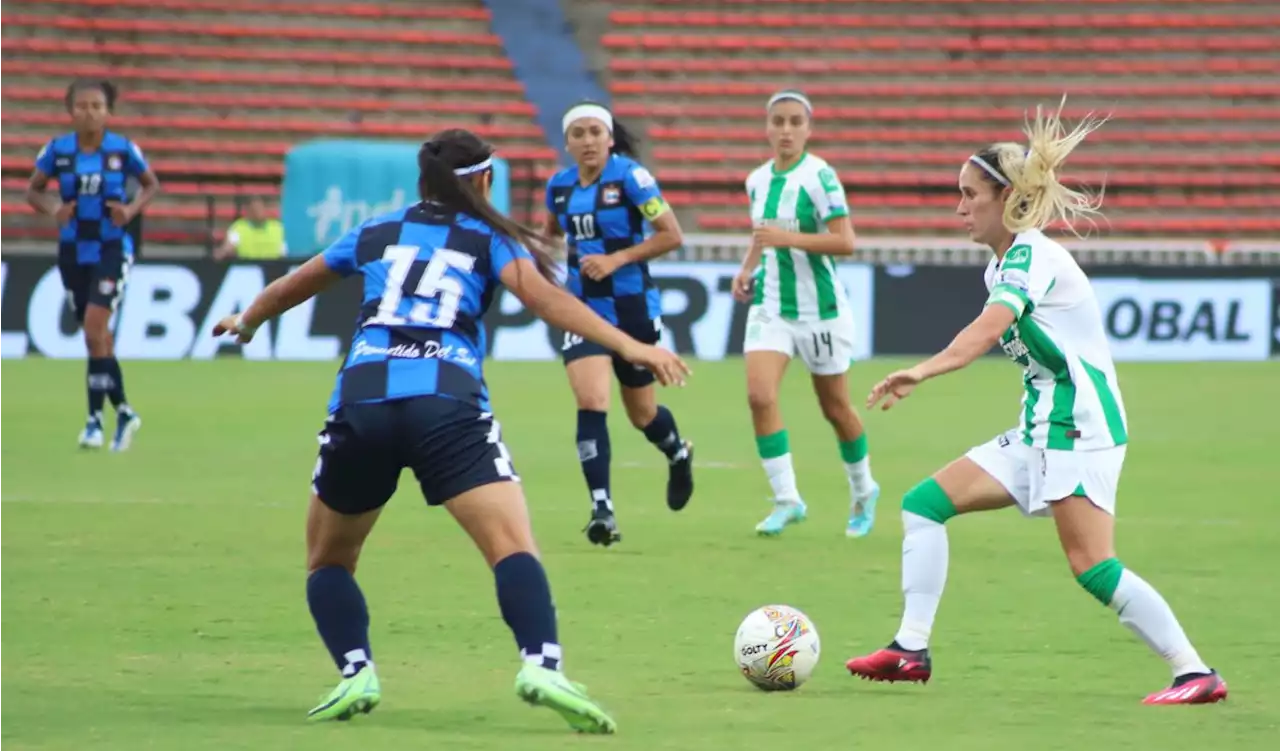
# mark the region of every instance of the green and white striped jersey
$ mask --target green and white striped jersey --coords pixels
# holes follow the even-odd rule
[[[1006,305],[1016,315],[1016,323],[1002,336],[1001,345],[1008,356],[1025,368],[1021,423],[1024,443],[1034,447],[1062,450],[1096,450],[1128,443],[1126,416],[1101,312],[1090,282],[1068,250],[1036,229],[1018,234],[1002,260],[991,259],[984,276],[990,294],[986,304]]]
[[[772,160],[753,171],[745,182],[750,201],[753,226],[776,226],[786,231],[806,233],[825,233],[827,220],[850,215],[842,184],[833,169],[820,157],[806,152],[796,164],[784,171],[776,171]],[[845,289],[837,276],[833,257],[789,248],[765,248],[756,275],[754,304],[763,306],[771,313],[784,319],[806,321],[835,319],[844,313],[848,305]]]

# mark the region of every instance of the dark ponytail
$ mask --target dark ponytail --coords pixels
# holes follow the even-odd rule
[[[638,157],[638,147],[640,139],[619,121],[614,118],[612,134],[614,144],[609,152],[634,158]]]
[[[418,187],[421,200],[435,202],[454,212],[471,215],[485,223],[496,233],[525,246],[535,260],[539,272],[547,279],[555,281],[555,262],[550,252],[551,242],[541,234],[501,214],[473,186],[468,176],[459,177],[453,170],[476,166],[493,155],[493,148],[466,129],[450,129],[438,133],[422,145],[418,157],[420,173]]]

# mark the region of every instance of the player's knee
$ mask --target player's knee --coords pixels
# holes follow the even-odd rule
[[[632,425],[638,430],[642,430],[652,423],[657,414],[656,404],[646,404],[637,405],[627,404],[626,409],[628,417]]]
[[[908,491],[903,497],[902,508],[905,523],[907,519],[907,514],[912,514],[942,525],[957,513],[956,507],[935,479],[931,477],[922,481]]]
[[[776,389],[773,389],[762,386],[749,385],[747,394],[749,406],[753,413],[767,412],[776,409],[778,401]]]
[[[307,571],[309,575],[320,569],[330,567],[338,567],[343,568],[354,575],[358,560],[359,548],[346,550],[334,549],[318,549],[308,551],[307,560]]]
[[[1079,578],[1108,561],[1117,561],[1112,550],[1094,550],[1084,546],[1065,550],[1068,563],[1073,575]]]
[[[820,407],[825,420],[834,425],[842,425],[848,422],[856,421],[857,417],[846,395],[842,393],[838,395],[828,395],[820,398]]]
[[[110,356],[112,343],[110,332],[105,325],[98,325],[89,318],[84,324],[84,337],[89,356],[97,358]]]

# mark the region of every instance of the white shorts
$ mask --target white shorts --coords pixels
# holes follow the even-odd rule
[[[846,373],[852,362],[854,350],[853,334],[855,328],[851,312],[847,311],[837,318],[817,321],[794,321],[775,316],[760,305],[753,305],[748,313],[744,341],[744,352],[763,351],[776,351],[794,359],[798,355],[813,375],[837,375]]]
[[[1013,429],[983,444],[972,448],[964,455],[1004,486],[1026,516],[1046,516],[1051,514],[1050,503],[1075,495],[1087,496],[1092,503],[1113,516],[1115,515],[1117,489],[1127,446],[1084,451],[1071,451],[1031,447],[1023,443],[1020,429]]]

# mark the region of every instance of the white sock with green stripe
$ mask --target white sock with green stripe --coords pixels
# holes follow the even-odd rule
[[[903,499],[902,512],[905,533],[902,548],[902,587],[904,595],[904,609],[901,624],[894,641],[903,649],[913,651],[926,649],[946,581],[949,561],[949,542],[944,522],[956,513],[955,507],[934,479],[928,478],[909,490]]]
[[[1168,664],[1175,678],[1190,673],[1210,673],[1209,669],[1200,658],[1168,604],[1156,589],[1136,574],[1128,570],[1115,558],[1110,558],[1095,565],[1077,577],[1078,583],[1099,601],[1116,611],[1122,624],[1131,630]]]
[[[839,442],[840,453],[844,462],[846,472],[852,492],[855,497],[866,497],[875,484],[870,471],[867,438],[865,432],[853,440]]]
[[[770,483],[775,502],[801,502],[789,448],[789,440],[786,429],[766,436],[758,436],[756,440],[758,452]]]

